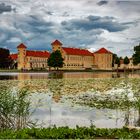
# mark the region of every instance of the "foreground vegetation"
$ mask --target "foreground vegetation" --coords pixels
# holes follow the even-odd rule
[[[140,130],[132,129],[125,128],[125,127],[121,129],[104,129],[96,128],[93,126],[89,127],[78,127],[78,126],[74,129],[72,129],[68,127],[60,127],[58,128],[54,126],[53,128],[46,128],[38,129],[40,128],[24,129],[15,131],[11,130],[6,130],[2,132],[0,132],[0,139],[28,139],[26,138],[31,139],[88,139],[97,138],[101,138],[122,139],[122,138],[125,139],[135,138],[139,139],[140,137]]]
[[[127,110],[128,115],[125,119],[129,121],[130,108],[134,108],[138,110],[139,114],[136,126],[140,126],[140,87],[140,79],[129,79],[119,78],[121,79],[115,78],[117,79],[54,79],[36,80],[14,81],[15,80],[7,81],[0,81],[0,88],[1,86],[0,93],[0,139],[6,139],[10,138],[15,139],[20,138],[24,139],[26,138],[35,139],[33,138],[40,139],[66,139],[70,138],[73,139],[78,138],[82,139],[101,138],[126,138],[124,139],[131,138],[140,138],[140,130],[132,129],[130,130],[126,127],[118,129],[103,129],[97,128],[92,125],[89,127],[78,127],[74,128],[64,127],[41,128],[32,128],[36,126],[34,125],[30,119],[31,111],[31,101],[29,97],[30,93],[43,93],[47,94],[49,93],[53,93],[53,96],[63,97],[63,102],[69,99],[72,100],[72,104],[78,104],[86,106],[95,107],[100,109],[105,108],[114,109]],[[129,125],[126,120],[125,125]],[[22,90],[16,90],[20,88]]]
[[[32,126],[33,124],[30,120],[30,101],[27,99],[28,95],[28,89],[24,88],[20,90],[14,89],[11,88],[11,90],[7,89],[7,85],[2,85],[0,89],[0,128],[1,132],[3,130],[10,129],[14,130],[26,128]]]

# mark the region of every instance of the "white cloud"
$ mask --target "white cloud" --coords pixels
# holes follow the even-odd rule
[[[12,43],[11,50],[16,48],[17,42],[23,41],[28,43],[32,48],[37,47],[47,48],[50,44],[53,39],[59,39],[66,44],[70,46],[82,47],[86,47],[91,50],[97,50],[98,48],[105,47],[116,53],[120,55],[131,55],[132,53],[133,46],[137,45],[140,41],[140,33],[139,35],[140,27],[140,20],[139,16],[140,10],[140,1],[115,1],[111,0],[104,4],[104,5],[96,3],[100,0],[38,0],[40,1],[32,0],[0,0],[0,3],[5,3],[5,5],[9,5],[14,10],[0,14],[0,29],[1,33],[0,40],[1,45],[9,47],[9,44],[6,43]],[[106,30],[101,29],[97,30],[92,29],[87,31],[85,30],[77,29],[67,31],[60,23],[64,21],[70,22],[72,20],[85,20],[89,15],[103,17],[107,16],[115,18],[111,21],[121,23],[131,22],[135,22],[128,28],[124,30],[116,32],[110,32]],[[31,15],[35,17],[35,19],[31,18]],[[29,22],[32,24],[30,26]],[[30,21],[33,20],[33,22]],[[43,45],[46,44],[46,46]]]
[[[6,41],[9,43],[18,43],[16,42],[20,43],[21,41],[21,39],[14,37],[9,40]]]

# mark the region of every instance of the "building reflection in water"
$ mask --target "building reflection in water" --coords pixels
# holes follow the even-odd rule
[[[39,79],[43,80],[44,79],[67,79],[71,78],[75,79],[79,78],[78,79],[84,78],[82,79],[87,78],[122,78],[126,76],[122,71],[122,73],[118,73],[118,74],[115,72],[52,72],[48,73],[0,73],[0,80],[26,80]],[[127,77],[132,78],[140,78],[140,73],[136,72],[138,73],[133,73],[129,72],[131,73],[127,73]]]
[[[65,79],[70,78],[77,78],[75,79],[80,78],[112,78],[113,77],[113,73],[111,72],[102,73],[96,72],[98,73],[94,72],[84,72],[80,73],[82,72],[79,72],[75,73],[64,73],[64,78],[67,78]]]
[[[17,80],[19,80],[18,87],[20,89],[21,89],[26,86],[26,81],[29,80],[41,80],[45,79],[43,80],[48,79],[61,79],[63,78],[63,74],[62,72],[60,73],[49,73],[51,74],[45,73],[19,73],[17,76]],[[59,102],[62,96],[61,93],[61,88],[64,86],[62,85],[58,87],[58,85],[54,85],[58,83],[54,83],[53,81],[50,81],[50,83],[47,88],[52,92],[52,97],[53,101],[57,102],[55,103]]]
[[[28,80],[35,79],[60,79],[64,78],[65,79],[72,78],[76,79],[79,78],[77,79],[86,78],[109,78],[120,77],[120,75],[118,76],[115,75],[117,74],[110,72],[103,73],[87,72],[64,72],[66,73],[60,72],[52,72],[50,73],[20,73],[17,75],[17,79],[20,80],[26,80],[30,79]]]
[[[17,76],[17,80],[26,80],[39,79],[47,79],[48,77],[48,73],[19,73]]]

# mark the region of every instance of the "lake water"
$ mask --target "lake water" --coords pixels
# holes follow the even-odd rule
[[[93,108],[89,107],[82,106],[78,105],[73,105],[73,104],[66,101],[64,101],[62,102],[63,99],[60,100],[60,102],[54,102],[56,101],[52,98],[51,97],[49,102],[48,99],[48,97],[45,97],[48,95],[43,95],[44,94],[40,95],[39,95],[38,99],[41,99],[42,104],[36,111],[33,115],[33,120],[38,120],[39,127],[40,126],[47,127],[55,125],[58,126],[63,126],[76,127],[76,125],[81,126],[86,126],[88,127],[92,125],[90,124],[94,124],[96,127],[103,128],[120,128],[122,127],[129,122],[129,125],[132,126],[137,125],[137,120],[139,120],[139,113],[137,110],[131,109],[130,108],[129,112],[116,109],[98,109],[94,107]],[[128,118],[126,118],[127,116],[125,115],[128,115]]]
[[[125,74],[123,72],[118,74],[115,73],[117,72],[68,72],[60,73],[55,75],[54,73],[48,74],[50,73],[17,73],[15,72],[11,73],[7,73],[4,72],[0,73],[0,80],[11,80],[9,79],[16,80],[21,80],[36,79],[40,79],[57,78],[72,78],[76,79],[83,78],[120,78],[125,77]],[[133,73],[131,72],[126,75],[130,78],[140,78],[140,71]]]
[[[71,95],[73,99],[78,97],[76,95],[86,94],[90,91],[94,95],[95,89],[100,91],[99,95],[106,94],[112,90],[113,86],[113,79],[117,79],[125,77],[124,73],[119,73],[119,76],[115,73],[109,72],[70,72],[65,73],[59,73],[58,75],[54,74],[44,73],[0,73],[0,83],[6,82],[10,85],[9,88],[13,87],[14,88],[21,88],[25,86],[30,86],[30,96],[32,104],[32,111],[36,105],[39,104],[35,111],[31,117],[33,121],[37,120],[37,124],[40,126],[46,127],[54,125],[59,126],[64,126],[75,127],[76,125],[83,126],[89,126],[93,123],[96,127],[105,128],[118,128],[122,127],[127,124],[132,126],[140,124],[140,111],[134,108],[130,108],[125,110],[118,109],[102,108],[91,107],[83,105],[77,104],[67,99]],[[140,73],[139,72],[135,73],[128,73],[127,77],[131,78],[140,80]],[[117,80],[117,84],[119,84],[118,80]],[[111,84],[109,88],[109,86],[111,80]],[[97,78],[98,80],[93,81]],[[107,81],[106,83],[106,79],[108,79]]]

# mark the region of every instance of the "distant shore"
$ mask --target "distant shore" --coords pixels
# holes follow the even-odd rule
[[[11,70],[7,69],[0,69],[0,72],[13,72],[26,73],[34,73],[32,72],[39,73],[44,72],[48,73],[53,72],[114,72],[114,70],[57,70],[59,71],[55,70],[49,70],[51,71],[47,70],[22,70],[12,69],[14,70],[10,69]]]
[[[10,72],[10,73],[14,72],[23,73],[42,73],[43,71],[43,73],[58,72],[117,72],[116,68],[115,70],[96,70],[98,69],[94,70],[61,70],[61,69],[57,71],[55,70],[49,70],[51,71],[47,70],[24,70],[10,69],[0,69],[0,73],[6,72]],[[140,71],[140,69],[136,69],[134,70],[130,69],[126,69],[125,71],[129,72],[136,71]],[[118,72],[124,72],[124,70],[125,69],[119,69]]]

